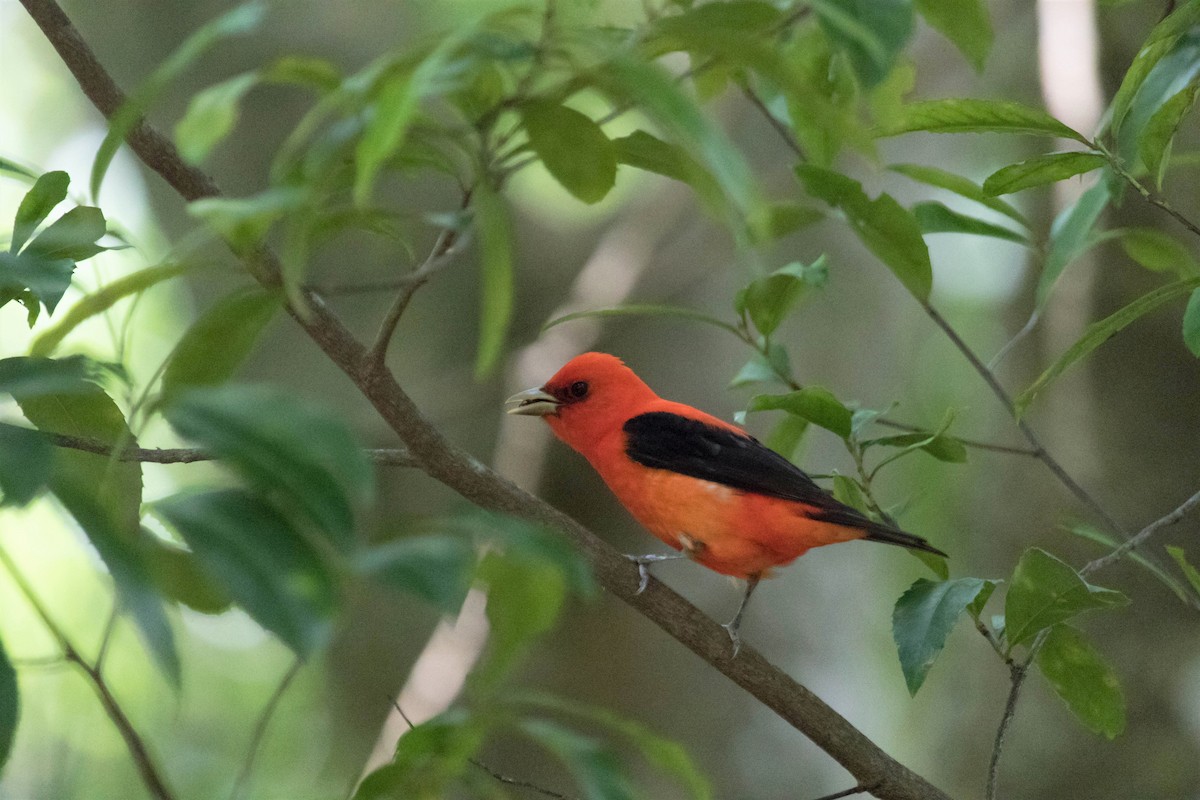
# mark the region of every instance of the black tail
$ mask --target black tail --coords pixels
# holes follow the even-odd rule
[[[929,544],[925,539],[879,523],[872,523],[866,527],[867,533],[866,540],[877,541],[895,545],[915,550],[920,550],[948,558],[947,554]]]

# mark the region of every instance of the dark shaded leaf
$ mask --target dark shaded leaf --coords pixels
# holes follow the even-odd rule
[[[1052,627],[1036,657],[1037,665],[1056,692],[1076,716],[1088,729],[1109,739],[1113,739],[1123,731],[1126,724],[1125,699],[1116,673],[1079,631],[1067,625],[1061,624]]]
[[[809,165],[799,165],[796,171],[808,193],[842,210],[851,226],[869,250],[884,262],[912,294],[922,301],[927,301],[932,285],[932,271],[927,248],[921,234],[920,226],[915,217],[896,202],[890,195],[884,194],[873,200],[869,199],[859,182],[833,171]]]
[[[2,642],[0,642],[0,772],[7,761],[10,754],[18,723],[20,707],[18,683],[15,671],[6,653]]]
[[[1193,355],[1200,358],[1200,289],[1196,289],[1191,293],[1183,318],[1183,339],[1186,346]]]
[[[874,87],[886,78],[911,36],[914,28],[913,0],[815,0],[811,3],[816,10],[822,27],[834,45],[847,55],[862,85],[867,88]]]
[[[138,546],[148,572],[161,593],[172,600],[204,614],[219,614],[228,610],[232,604],[232,599],[219,581],[206,570],[194,553],[164,540],[144,528],[139,537]]]
[[[1173,139],[1177,130],[1194,105],[1200,84],[1193,83],[1170,98],[1159,108],[1147,122],[1139,140],[1139,154],[1145,167],[1157,186],[1161,189]]]
[[[106,249],[95,243],[106,234],[106,221],[100,209],[87,206],[80,206],[70,210],[40,232],[27,246],[22,255],[35,256],[44,261],[67,259],[74,261],[85,260]]]
[[[1013,193],[1024,189],[1056,182],[1103,167],[1109,162],[1105,156],[1096,153],[1074,152],[1064,152],[1044,155],[1002,168],[988,177],[983,184],[984,193],[994,196]]]
[[[366,551],[357,559],[358,570],[379,584],[402,592],[419,596],[447,614],[454,614],[458,612],[470,586],[476,559],[475,549],[460,537],[427,535],[409,537],[384,544]]]
[[[876,445],[899,448],[914,448],[922,450],[940,461],[952,463],[965,463],[968,459],[968,453],[964,444],[957,438],[932,431],[928,432],[922,431],[873,439],[863,443],[865,445]]]
[[[297,397],[295,393],[267,386],[231,386],[214,389],[196,389],[180,397],[164,412],[167,419],[180,434],[208,449],[260,490],[278,492],[287,498],[287,507],[302,512],[317,525],[340,550],[354,549],[354,509],[369,502],[374,490],[373,466],[343,422],[332,412]]]
[[[54,448],[44,436],[35,431],[21,427],[0,423],[0,507],[26,505],[46,486],[52,473]]]
[[[103,367],[85,356],[74,356],[58,359],[22,356],[0,359],[0,393],[21,397],[34,397],[44,395],[79,394],[92,394],[98,391],[98,382],[101,378]]]
[[[1063,622],[1086,610],[1118,607],[1128,604],[1128,598],[1119,592],[1092,585],[1084,581],[1073,568],[1040,548],[1030,548],[1024,552],[1014,572],[1005,603],[1006,635],[1010,648],[1030,640],[1043,630]]]
[[[1156,26],[1147,37],[1140,50],[1127,70],[1110,106],[1108,126],[1114,135],[1119,134],[1134,100],[1140,93],[1143,85],[1162,59],[1176,50],[1180,35],[1200,21],[1200,8],[1189,2],[1183,4]],[[1161,89],[1157,92],[1148,90],[1147,95],[1156,95],[1160,104],[1163,97]],[[1163,71],[1169,73],[1179,71],[1171,68]]]
[[[18,253],[36,229],[48,216],[54,208],[66,198],[70,180],[68,173],[61,171],[53,171],[42,174],[22,199],[15,217],[10,248],[11,253]]]
[[[17,255],[7,252],[0,252],[0,297],[9,292],[15,294],[27,289],[52,313],[71,283],[75,262],[69,259],[44,260],[35,255],[24,253]]]
[[[813,289],[825,285],[828,275],[828,269],[825,263],[825,257],[821,256],[811,265],[794,262],[752,282],[739,293],[735,302],[735,309],[739,314],[748,313],[758,331],[765,337],[769,337],[783,321],[796,303]]]
[[[963,578],[951,581],[935,582],[920,578],[897,600],[892,619],[893,634],[906,684],[911,695],[915,695],[923,683],[937,656],[944,647],[946,638],[963,612],[984,590],[986,582],[978,578]]]
[[[1135,300],[1111,315],[1088,326],[1080,338],[1024,391],[1013,400],[1017,414],[1022,415],[1039,393],[1070,367],[1090,353],[1114,335],[1136,320],[1167,302],[1188,294],[1200,286],[1200,278],[1192,278],[1163,286]]]
[[[209,571],[221,580],[231,596],[262,627],[278,636],[294,652],[308,656],[326,642],[337,594],[334,577],[318,551],[279,512],[247,491],[233,489],[201,494],[178,494],[155,503],[155,507],[180,535]]]

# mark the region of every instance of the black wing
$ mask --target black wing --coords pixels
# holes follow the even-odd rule
[[[626,454],[637,463],[653,468],[667,470],[742,490],[802,503],[819,509],[812,519],[869,531],[868,538],[942,554],[919,537],[873,521],[860,512],[838,501],[795,465],[748,435],[669,412],[649,412],[632,418],[622,427],[626,434]]]

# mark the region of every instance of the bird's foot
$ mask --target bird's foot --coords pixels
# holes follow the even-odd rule
[[[738,619],[727,623],[721,624],[728,634],[732,643],[732,657],[736,658],[741,648],[741,640],[738,632],[739,628]]]
[[[639,573],[639,585],[634,595],[639,595],[644,592],[648,585],[650,574],[648,566],[651,561],[646,556],[642,556],[627,554],[626,557],[637,565]]]

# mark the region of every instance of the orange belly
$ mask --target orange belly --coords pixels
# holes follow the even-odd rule
[[[598,469],[607,484],[638,521],[658,538],[673,548],[686,550],[694,560],[719,573],[744,578],[765,573],[773,567],[786,565],[813,547],[863,538],[864,531],[813,520],[807,514],[813,509],[798,503],[747,492],[673,472],[627,462],[617,471]]]

